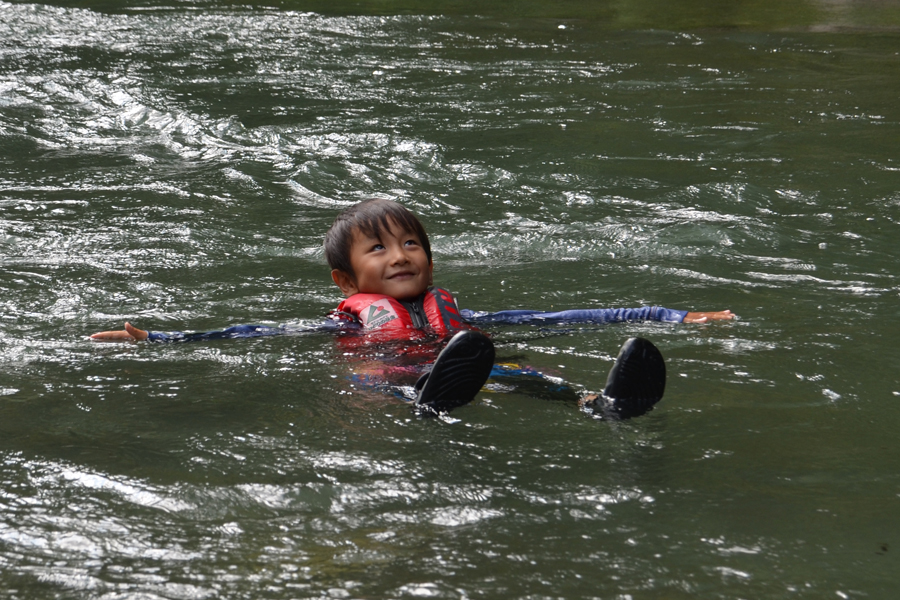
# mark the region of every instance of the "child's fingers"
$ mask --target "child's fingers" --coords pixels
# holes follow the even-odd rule
[[[736,316],[729,310],[723,310],[725,311],[701,312],[689,312],[685,317],[683,321],[685,323],[705,323],[714,320],[732,320]]]
[[[134,337],[126,331],[122,330],[117,331],[105,331],[96,333],[91,335],[90,338],[94,340],[105,341],[135,341]]]
[[[139,329],[126,322],[124,330],[103,331],[91,335],[90,339],[101,341],[139,341],[147,339],[149,335],[147,331]]]
[[[136,340],[141,341],[147,339],[148,335],[149,335],[147,331],[139,329],[126,322],[125,327],[126,332],[132,336]]]

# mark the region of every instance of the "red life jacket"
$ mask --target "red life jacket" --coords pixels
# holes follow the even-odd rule
[[[364,334],[349,331],[337,337],[336,341],[345,354],[359,360],[375,359],[380,366],[386,357],[392,357],[394,366],[405,363],[417,365],[435,358],[439,352],[446,337],[460,330],[472,328],[461,317],[454,297],[447,290],[431,287],[421,296],[410,301],[400,301],[382,294],[358,293],[346,299],[328,317],[362,324]]]
[[[443,336],[468,327],[460,316],[455,299],[450,292],[431,286],[422,296],[411,301],[399,301],[389,296],[381,294],[358,293],[344,300],[332,314],[331,318],[349,318],[361,324],[367,332],[378,331],[380,338],[410,338],[414,330],[423,330]]]

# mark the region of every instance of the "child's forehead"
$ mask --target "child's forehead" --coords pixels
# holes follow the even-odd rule
[[[354,242],[358,240],[378,239],[386,233],[395,237],[400,237],[406,235],[412,235],[418,238],[418,233],[412,229],[403,225],[388,217],[386,222],[373,224],[362,224],[354,226],[352,230],[352,239]]]

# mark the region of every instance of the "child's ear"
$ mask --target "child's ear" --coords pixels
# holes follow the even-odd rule
[[[429,286],[433,285],[433,267],[434,269],[433,261],[429,261],[429,265],[428,270],[429,268],[428,277],[428,284]]]
[[[347,273],[338,269],[334,269],[331,274],[334,282],[341,290],[346,297],[349,297],[359,292],[359,290],[356,284],[354,277]]]

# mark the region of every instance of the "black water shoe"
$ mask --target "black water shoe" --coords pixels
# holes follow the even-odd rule
[[[471,402],[487,380],[493,367],[495,354],[493,342],[478,331],[466,330],[458,333],[451,339],[438,356],[430,372],[422,376],[415,385],[417,393],[416,408],[422,412],[433,413],[443,413]]]
[[[624,343],[608,376],[605,389],[602,394],[585,397],[582,404],[598,416],[616,419],[626,419],[639,416],[651,410],[662,397],[665,389],[666,379],[666,370],[664,360],[658,348],[648,340],[641,338],[631,338]]]

